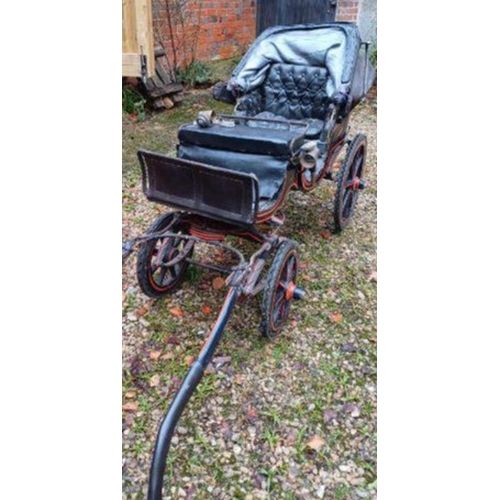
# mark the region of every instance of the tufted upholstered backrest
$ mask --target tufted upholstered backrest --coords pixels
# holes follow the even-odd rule
[[[276,63],[271,66],[261,89],[262,101],[262,110],[291,119],[301,120],[307,118],[324,120],[327,113],[329,101],[327,96],[326,87],[328,79],[328,72],[326,68],[322,67]]]

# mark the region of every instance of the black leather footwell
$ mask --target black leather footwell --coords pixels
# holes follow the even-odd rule
[[[259,199],[262,201],[276,199],[285,179],[288,163],[288,157],[276,157],[264,155],[242,153],[202,147],[194,145],[179,145],[177,157],[241,172],[252,173],[257,176],[259,183]]]

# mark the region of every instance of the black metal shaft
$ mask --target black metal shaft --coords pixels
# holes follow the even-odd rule
[[[191,366],[172,402],[160,426],[157,437],[150,472],[148,494],[148,500],[161,500],[162,496],[163,481],[166,465],[166,461],[172,437],[177,423],[181,414],[200,381],[206,368],[210,362],[220,341],[225,326],[241,292],[240,286],[231,286],[214,326],[197,359]]]

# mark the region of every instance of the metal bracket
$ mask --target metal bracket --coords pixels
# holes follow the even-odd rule
[[[144,53],[143,50],[143,46],[141,46],[140,62],[141,68],[141,78],[143,83],[145,84],[147,80],[147,57]]]

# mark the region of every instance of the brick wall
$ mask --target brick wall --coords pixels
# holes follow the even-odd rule
[[[176,46],[176,54],[177,64],[194,60],[206,62],[219,59],[227,59],[243,55],[248,47],[255,38],[256,28],[256,0],[153,0],[153,20],[156,39],[161,38],[167,51],[172,66],[174,62],[172,46]],[[340,21],[358,22],[361,5],[363,0],[338,0],[336,19]],[[169,5],[170,19],[170,29],[167,13],[167,4]]]
[[[207,62],[212,60],[226,59],[243,54],[255,37],[256,23],[255,15],[256,9],[254,0],[153,0],[153,20],[156,39],[161,38],[167,51],[172,65],[174,57],[172,46],[176,47],[177,64],[194,60]],[[170,11],[170,26],[167,12],[167,3]]]
[[[357,22],[358,20],[358,16],[360,5],[360,0],[338,0],[337,4],[336,17],[336,21]]]

